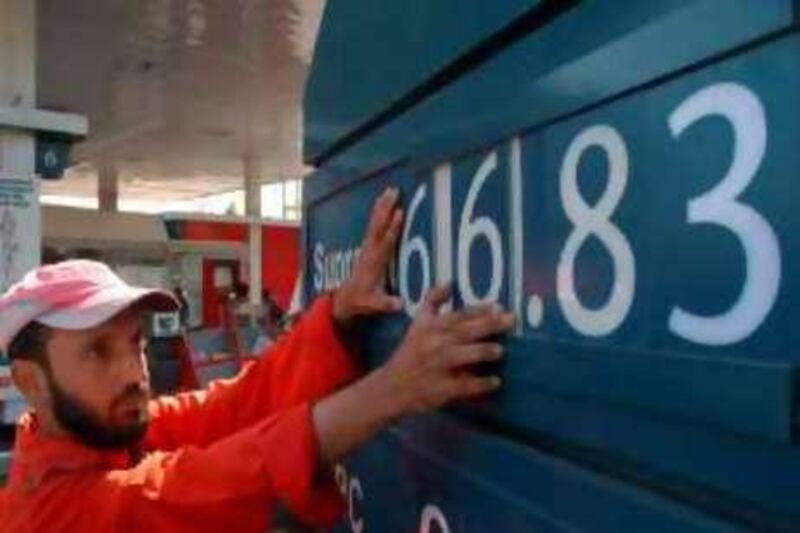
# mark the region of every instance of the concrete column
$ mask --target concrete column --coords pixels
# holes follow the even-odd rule
[[[103,162],[98,169],[98,205],[99,211],[106,212],[114,212],[118,211],[119,184],[117,166],[112,162]]]
[[[262,237],[261,214],[261,159],[253,150],[249,150],[243,157],[245,185],[245,213],[249,223],[249,238],[250,300],[252,317],[254,321],[262,304]]]
[[[33,132],[6,128],[0,122],[0,291],[4,291],[7,287],[40,262],[42,234],[38,179],[34,175],[34,156],[35,144]],[[36,85],[35,81],[36,57],[36,2],[29,0],[0,0],[0,108],[31,109],[35,107]]]

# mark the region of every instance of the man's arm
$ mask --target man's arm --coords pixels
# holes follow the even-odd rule
[[[298,326],[269,350],[261,360],[234,379],[215,383],[209,390],[160,399],[152,404],[152,422],[144,447],[152,449],[169,449],[185,444],[205,445],[241,429],[278,410],[304,402],[312,402],[331,393],[358,376],[357,369],[340,335],[354,319],[360,316],[396,311],[402,308],[402,301],[385,293],[384,280],[402,225],[402,211],[396,207],[399,191],[389,188],[375,203],[352,277],[336,292],[317,301]]]
[[[267,418],[247,429],[219,440],[206,448],[185,446],[170,452],[157,452],[149,454],[133,468],[115,470],[105,473],[82,490],[82,501],[87,513],[94,515],[96,530],[130,531],[182,531],[265,530],[272,507],[279,500],[306,523],[318,526],[328,526],[342,515],[343,505],[332,476],[323,475],[309,404],[303,404]]]
[[[339,338],[332,317],[332,296],[325,296],[317,301],[293,330],[267,351],[260,360],[249,365],[235,378],[213,382],[208,389],[159,398],[150,403],[151,423],[144,444],[145,449],[174,449],[183,445],[207,446],[219,439],[243,429],[276,412],[306,402],[312,402],[330,394],[358,376],[358,370],[353,358]]]
[[[387,363],[355,384],[342,390],[323,400],[313,408],[314,423],[320,445],[320,452],[326,464],[332,464],[362,444],[401,416],[435,409],[454,400],[487,394],[501,385],[497,376],[476,377],[470,370],[473,365],[500,360],[502,356],[502,346],[484,339],[505,333],[513,327],[514,317],[495,306],[476,307],[455,313],[439,314],[439,309],[450,297],[449,289],[439,288],[428,293],[422,308],[397,351]]]

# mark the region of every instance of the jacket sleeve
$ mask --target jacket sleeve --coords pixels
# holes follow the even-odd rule
[[[131,469],[108,471],[94,489],[92,495],[99,505],[113,513],[113,520],[119,524],[136,525],[136,530],[203,530],[214,530],[227,524],[265,524],[273,506],[279,500],[297,516],[311,525],[326,527],[341,517],[344,507],[341,495],[331,476],[323,475],[309,404],[302,404],[262,420],[245,430],[221,439],[206,448],[188,446],[169,452],[156,452],[149,454]]]
[[[357,367],[335,330],[332,317],[332,297],[328,295],[317,300],[297,326],[277,343],[269,347],[259,360],[246,366],[239,375],[231,379],[212,382],[207,389],[158,398],[150,403],[151,423],[144,441],[144,450],[169,450],[185,445],[206,446],[219,439],[248,427],[273,413],[307,402],[313,402],[329,395],[358,376]]]

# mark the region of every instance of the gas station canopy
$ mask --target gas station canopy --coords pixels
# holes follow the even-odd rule
[[[93,198],[108,187],[119,200],[182,200],[242,188],[245,156],[258,162],[261,182],[301,178],[307,171],[301,159],[302,94],[325,0],[39,0],[37,7],[37,108],[88,116],[90,135],[73,150],[73,166],[63,180],[43,183],[42,193]]]

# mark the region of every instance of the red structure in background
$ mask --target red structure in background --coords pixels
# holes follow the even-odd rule
[[[300,242],[299,227],[292,225],[265,222],[262,227],[262,285],[283,309],[288,309],[291,300],[299,269]],[[236,260],[226,260],[204,259],[202,276],[203,290],[203,327],[216,327],[222,324],[220,299],[215,282],[215,271],[219,268],[229,268],[232,283],[242,282],[240,262]],[[249,238],[248,225],[243,222],[233,222],[189,219],[183,221],[180,238],[187,241],[225,241],[246,244]]]

